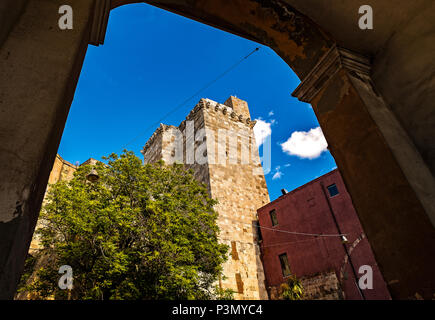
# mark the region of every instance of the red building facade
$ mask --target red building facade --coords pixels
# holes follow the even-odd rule
[[[334,271],[337,277],[344,299],[391,299],[385,282],[378,267],[369,243],[365,235],[341,176],[338,170],[334,170],[282,196],[258,210],[258,215],[261,234],[261,242],[262,258],[266,279],[266,284],[269,289],[279,287],[290,274],[299,277],[312,277],[321,273]],[[357,280],[368,273],[359,268],[364,265],[372,267],[373,275],[373,288],[361,289]],[[337,235],[344,234],[345,238]]]

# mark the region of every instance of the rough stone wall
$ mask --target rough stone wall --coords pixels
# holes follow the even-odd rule
[[[219,214],[218,223],[220,230],[220,240],[231,248],[231,254],[224,266],[224,278],[220,280],[220,284],[223,289],[232,289],[235,293],[235,299],[267,299],[264,272],[260,257],[260,252],[257,242],[257,231],[254,226],[257,220],[256,209],[269,202],[269,196],[252,129],[255,123],[251,122],[247,103],[234,97],[230,97],[225,104],[220,104],[208,99],[202,99],[180,125],[179,130],[184,147],[182,159],[187,168],[192,169],[196,178],[201,182],[205,183],[211,196],[219,201],[215,208]],[[174,132],[167,126],[161,126],[155,133],[156,137],[159,131],[167,133],[162,140],[166,150],[159,151],[159,140],[154,147],[147,143],[143,151],[145,162],[149,159],[156,160],[159,154],[166,162],[173,163],[175,156],[175,145],[180,137],[171,136]]]
[[[181,142],[184,147],[181,156],[182,158],[180,162],[184,163],[186,168],[192,170],[195,178],[199,181],[205,184],[209,192],[209,195],[212,196],[210,186],[209,164],[207,160],[207,145],[206,143],[207,135],[205,123],[205,113],[201,110],[199,105],[197,105],[180,125],[179,129],[182,134],[182,136],[177,139],[172,138],[173,143],[177,144]],[[172,149],[171,157],[176,157],[179,156]],[[173,158],[169,161],[174,161],[174,158]],[[166,141],[170,138],[166,138]]]
[[[77,170],[77,166],[74,165],[63,159],[60,155],[56,155],[55,161],[51,170],[48,182],[48,186],[47,188],[48,190],[50,184],[53,184],[58,182],[59,181],[63,181],[72,179],[73,177],[74,172]]]
[[[254,225],[257,220],[256,209],[270,202],[265,179],[261,167],[252,129],[254,123],[250,121],[249,111],[245,101],[246,108],[230,108],[226,105],[214,104],[210,101],[211,106],[204,109],[205,125],[210,131],[215,133],[215,142],[207,138],[207,151],[211,153],[214,147],[215,162],[209,165],[211,195],[219,201],[216,209],[219,214],[218,224],[221,231],[221,241],[229,245],[232,251],[231,257],[224,267],[224,273],[228,279],[222,281],[223,288],[236,289],[236,299],[263,299],[267,298],[264,273],[260,257],[260,252],[257,242],[257,231]],[[228,135],[224,142],[221,136],[217,134],[221,128],[229,130]],[[251,156],[245,164],[243,162],[242,149],[248,152]],[[236,149],[230,141],[236,134],[240,135]],[[220,159],[225,159],[225,163],[221,163]],[[249,146],[254,147],[254,150],[249,150]],[[241,101],[237,106],[244,105]],[[237,100],[229,98],[233,102]],[[229,106],[233,105],[226,101]]]
[[[164,127],[161,125],[153,134],[148,141],[144,147],[141,152],[143,154],[145,163],[150,163],[155,162],[161,159],[162,159],[162,132]]]
[[[320,273],[315,275],[302,277],[300,279],[303,289],[304,295],[303,300],[343,300],[343,294],[337,277],[335,271],[330,271],[328,272]],[[270,298],[273,300],[278,300],[282,299],[281,295],[282,291],[280,287],[275,286],[270,288]]]
[[[331,271],[326,273],[322,273],[314,276],[301,278],[301,282],[304,289],[304,300],[343,300],[343,294],[337,277],[335,271]]]

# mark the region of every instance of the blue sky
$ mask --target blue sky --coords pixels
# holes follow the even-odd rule
[[[208,98],[222,103],[232,94],[248,102],[252,119],[259,119],[258,126],[271,129],[272,153],[272,171],[265,176],[272,201],[279,196],[281,188],[292,190],[334,169],[336,165],[325,145],[317,120],[310,105],[298,101],[291,93],[299,83],[299,79],[282,59],[270,49],[256,43],[145,4],[136,4],[120,7],[111,12],[104,45],[99,47],[89,46],[58,153],[67,161],[81,163],[91,157],[98,159],[113,152],[120,153],[124,147],[141,156],[140,150],[160,123],[178,125],[201,98]],[[158,121],[168,112],[257,47],[261,48],[224,77],[205,90],[162,121]]]

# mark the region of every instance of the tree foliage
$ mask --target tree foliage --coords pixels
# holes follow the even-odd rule
[[[282,298],[285,300],[302,300],[304,295],[303,288],[301,281],[294,275],[289,277],[286,281],[286,282],[281,285]]]
[[[32,281],[22,288],[43,298],[52,297],[59,299],[206,299],[218,298],[227,293],[213,286],[222,274],[222,264],[227,258],[227,246],[218,242],[217,214],[213,208],[215,201],[209,198],[206,188],[194,179],[192,173],[178,164],[167,166],[162,162],[144,165],[132,152],[125,151],[121,156],[113,154],[106,158],[106,164],[98,163],[94,166],[86,165],[79,167],[72,180],[60,182],[50,187],[41,214],[41,227],[37,230],[42,246],[37,258],[44,260],[43,266],[39,266]],[[73,290],[62,290],[57,286],[60,276],[58,272],[60,265],[70,265],[73,270]],[[90,182],[85,178],[94,167],[100,178],[95,182]]]

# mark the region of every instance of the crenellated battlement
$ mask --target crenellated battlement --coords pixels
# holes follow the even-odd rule
[[[224,104],[208,99],[202,98],[192,111],[195,112],[195,109],[200,110],[204,108],[209,112],[211,112],[211,114],[215,113],[215,116],[223,115],[234,121],[243,123],[251,127],[252,129],[256,122],[257,121],[251,121],[250,117],[245,114],[236,112],[232,105]],[[231,98],[230,97],[227,101]]]
[[[163,132],[167,131],[170,129],[178,129],[176,126],[163,124],[164,123],[160,123],[160,125],[153,133],[144,146],[140,152],[144,155],[147,151],[156,141],[156,139],[160,138]]]
[[[231,96],[224,104],[202,97],[178,127],[161,123],[151,136],[141,151],[142,155],[146,153],[150,146],[154,144],[156,139],[161,136],[162,133],[171,129],[177,129],[183,132],[185,128],[186,121],[190,121],[198,117],[197,116],[198,112],[208,112],[212,116],[216,117],[221,116],[233,121],[242,123],[252,128],[255,126],[256,122],[251,120],[249,116],[249,112],[239,108],[239,114],[234,109],[235,102],[233,101],[242,102],[247,105],[244,101]]]
[[[194,118],[196,113],[204,110],[211,114],[215,113],[215,117],[220,115],[225,116],[234,121],[240,122],[245,124],[251,127],[252,129],[256,122],[257,121],[251,121],[248,111],[246,114],[246,111],[243,113],[234,109],[233,104],[226,102],[223,104],[220,103],[207,98],[201,98],[199,102],[195,106],[186,117],[180,125],[179,128],[183,127],[183,123]],[[234,97],[230,97],[227,101],[228,101],[232,98],[241,101],[243,101]]]

